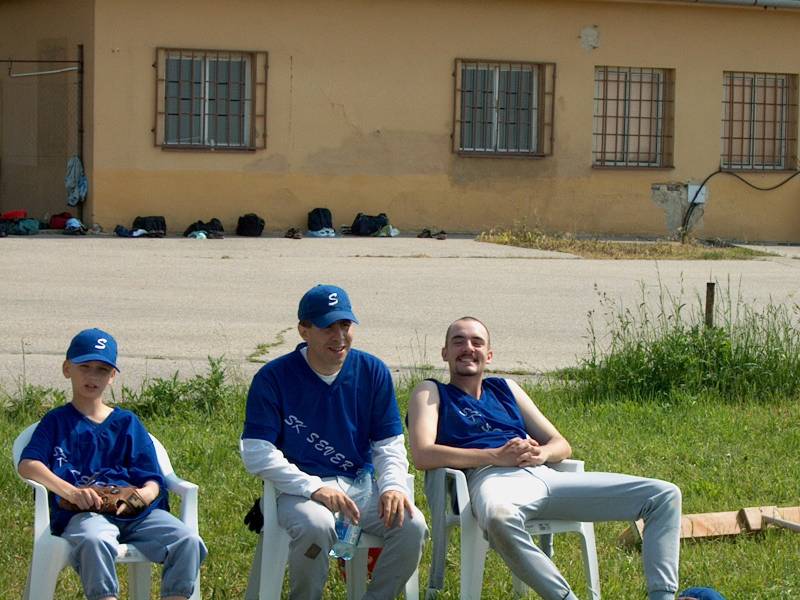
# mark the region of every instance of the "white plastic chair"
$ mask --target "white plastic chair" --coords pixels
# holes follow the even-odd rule
[[[434,598],[443,585],[445,563],[450,528],[460,525],[461,566],[460,577],[460,600],[480,600],[485,559],[489,545],[472,511],[466,477],[460,469],[440,468],[426,471],[425,490],[431,512],[432,561],[427,598]],[[584,569],[590,596],[593,600],[600,600],[599,573],[593,524],[586,522],[551,520],[528,520],[526,527],[531,534],[540,536],[540,548],[552,558],[552,533],[577,532],[581,537]],[[580,472],[584,470],[583,461],[566,460],[549,466],[559,471]],[[513,580],[515,593],[520,597],[528,593],[528,586],[514,575]]]
[[[281,596],[282,583],[288,557],[290,539],[285,529],[279,526],[277,519],[277,493],[272,481],[264,480],[262,504],[262,511],[264,519],[263,529],[258,541],[248,580],[248,585],[245,600],[278,600]],[[367,572],[368,548],[383,547],[383,539],[363,531],[353,559],[345,561],[345,572],[348,600],[360,600],[366,592],[368,570]],[[419,600],[419,576],[417,568],[405,585],[405,600]],[[412,504],[414,503],[414,477],[409,475],[407,484]],[[262,552],[265,538],[269,548],[268,552]]]
[[[37,482],[22,478],[25,482],[34,488],[35,513],[33,554],[24,593],[23,600],[53,600],[59,572],[69,564],[70,544],[61,537],[52,535],[50,531],[50,515],[47,489]],[[198,486],[176,477],[167,453],[162,444],[151,435],[161,470],[167,484],[167,489],[181,498],[181,521],[194,531],[198,533]],[[117,562],[127,564],[129,572],[128,584],[130,597],[136,600],[149,600],[151,584],[151,563],[132,545],[120,544],[118,552]],[[15,472],[19,462],[21,454],[28,443],[38,422],[34,423],[19,434],[14,442],[12,450]],[[200,579],[198,574],[191,600],[200,600]]]

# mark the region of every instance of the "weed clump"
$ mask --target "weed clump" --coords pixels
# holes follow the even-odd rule
[[[170,378],[157,378],[144,381],[138,390],[122,386],[120,401],[127,404],[141,417],[145,418],[153,416],[164,417],[192,413],[207,415],[215,414],[240,401],[245,392],[242,383],[237,381],[229,382],[228,369],[222,357],[216,358],[208,357],[209,367],[207,374],[199,374],[189,379],[181,380],[177,372]]]
[[[746,248],[694,240],[683,243],[670,240],[642,241],[619,241],[577,236],[571,233],[555,232],[546,232],[537,228],[530,228],[524,225],[518,225],[509,229],[500,228],[481,233],[478,237],[478,241],[543,250],[570,253],[586,259],[697,260],[749,259],[765,257],[770,254]]]
[[[601,339],[595,326],[595,313],[589,313],[588,352],[576,368],[561,373],[561,380],[568,383],[585,399],[595,400],[619,397],[671,400],[709,394],[724,401],[763,400],[779,397],[792,397],[800,393],[800,307],[768,303],[760,307],[744,301],[740,295],[732,299],[729,285],[715,311],[715,326],[706,327],[701,299],[688,306],[682,299],[683,291],[676,298],[661,288],[655,305],[642,285],[642,299],[634,310],[618,305],[600,293],[608,340]]]

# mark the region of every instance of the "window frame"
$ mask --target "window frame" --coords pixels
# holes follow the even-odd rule
[[[720,170],[742,172],[768,172],[797,171],[798,85],[798,74],[748,71],[723,71]],[[769,90],[782,93],[783,102],[768,102],[766,97]],[[749,88],[749,98],[735,99],[737,87],[743,90]],[[781,119],[774,113],[771,120],[767,118],[767,107],[772,107],[775,113],[781,113]],[[766,145],[776,146],[780,151],[766,155]],[[735,119],[736,105],[741,105],[742,113],[741,118]],[[771,78],[775,80],[769,88],[765,82],[758,84],[760,78],[765,80]],[[735,136],[738,124],[743,130],[747,124],[747,132],[741,131],[741,137]],[[775,134],[770,138],[765,132],[771,124]],[[739,154],[733,154],[734,144],[739,141]],[[735,78],[751,81],[737,86]],[[763,91],[764,98],[759,103],[758,92]],[[763,129],[762,137],[758,137],[759,123]],[[776,83],[780,78],[784,81],[780,86]],[[756,153],[760,141],[761,154]],[[743,153],[747,145],[747,155]],[[758,116],[764,117],[759,121]]]
[[[614,65],[595,65],[592,129],[592,168],[603,169],[674,169],[674,113],[675,69],[660,67],[637,67]],[[619,80],[609,80],[610,73],[617,77],[625,75],[622,98],[610,98],[607,90],[610,82],[620,89]],[[608,124],[611,119],[620,119],[622,126],[621,131],[609,133]],[[656,118],[642,116],[642,108],[647,104],[655,107]],[[645,87],[652,88],[655,83],[656,96],[646,100],[641,96]],[[647,135],[641,135],[642,123],[654,120],[656,126],[652,133],[649,126]],[[607,108],[611,102],[623,107],[622,115],[611,114]],[[634,76],[657,75],[657,81],[633,81]],[[642,139],[651,141],[655,147],[642,152],[641,147]],[[614,141],[614,147],[608,151],[606,143],[610,135]],[[638,84],[640,97],[634,98],[633,89]],[[642,160],[642,154],[655,156],[653,160]],[[613,155],[620,154],[621,158],[605,158],[609,154]],[[617,139],[621,140],[622,148],[617,148]],[[631,146],[636,139],[636,149]]]
[[[157,47],[153,66],[155,73],[155,107],[152,131],[154,138],[154,146],[165,150],[231,152],[250,152],[266,148],[267,133],[266,120],[268,65],[268,52],[252,50],[206,49],[165,47]],[[246,67],[244,87],[249,86],[249,94],[242,98],[244,104],[242,117],[245,121],[242,131],[242,144],[215,144],[206,137],[210,129],[209,123],[214,117],[208,106],[210,102],[220,102],[217,97],[211,99],[208,86],[213,84],[210,74],[211,62],[227,59],[229,64],[239,57],[246,57],[250,64]],[[199,99],[201,106],[199,113],[189,112],[190,123],[192,118],[199,118],[203,138],[201,143],[175,143],[167,140],[167,85],[168,81],[167,60],[175,55],[182,60],[202,61],[202,82],[203,96]]]
[[[454,103],[451,139],[453,153],[467,157],[522,158],[541,158],[552,155],[554,136],[554,117],[556,66],[554,62],[537,62],[508,60],[456,58],[452,75],[454,79]],[[500,73],[505,66],[507,71],[532,71],[533,103],[528,112],[536,117],[531,119],[531,150],[518,150],[498,149],[498,141],[501,137],[498,113],[506,108],[499,107],[499,97],[502,92],[499,88]],[[462,119],[462,95],[470,90],[463,90],[463,68],[472,65],[494,70],[493,95],[493,107],[488,108],[492,113],[492,131],[493,149],[465,149],[462,144],[463,125],[466,121]]]

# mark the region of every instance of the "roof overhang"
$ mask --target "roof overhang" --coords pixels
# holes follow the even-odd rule
[[[795,9],[800,10],[800,0],[611,0],[614,1],[637,3],[683,4],[740,7],[760,8],[769,9]]]

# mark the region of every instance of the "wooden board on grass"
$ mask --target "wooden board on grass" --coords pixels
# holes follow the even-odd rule
[[[800,523],[800,507],[786,507],[765,506],[746,508],[737,511],[729,511],[682,515],[680,539],[693,539],[726,536],[761,530],[773,519],[778,519],[795,523]],[[643,520],[638,520],[621,534],[619,540],[623,546],[629,546],[637,544],[641,541],[644,528]],[[762,520],[764,516],[768,517],[767,521]],[[771,521],[775,524],[781,523]]]

